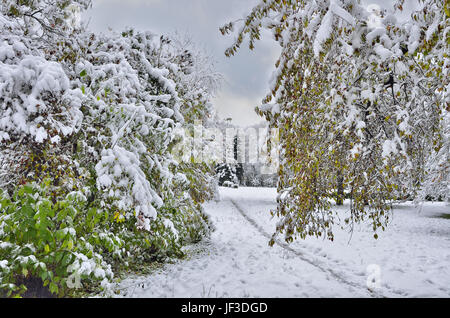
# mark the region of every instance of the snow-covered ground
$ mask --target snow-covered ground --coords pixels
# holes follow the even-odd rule
[[[276,220],[270,218],[269,210],[275,207],[276,190],[267,188],[242,188],[236,189],[220,188],[222,201],[209,203],[204,206],[216,226],[216,230],[209,239],[190,248],[190,258],[166,266],[147,277],[130,277],[120,283],[121,297],[355,297],[450,297],[450,218],[443,218],[441,214],[450,213],[450,208],[443,203],[427,204],[417,208],[411,204],[403,204],[395,207],[392,223],[385,232],[379,234],[379,239],[375,241],[369,225],[357,225],[351,238],[347,231],[337,229],[335,242],[331,242],[321,239],[310,238],[287,245],[280,241],[273,247],[268,246],[268,239],[274,231]]]

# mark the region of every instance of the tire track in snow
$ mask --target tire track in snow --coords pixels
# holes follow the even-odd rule
[[[403,293],[392,290],[390,287],[382,286],[386,288],[394,295],[388,296],[381,293],[371,290],[365,286],[358,283],[353,282],[345,278],[339,273],[338,273],[324,264],[323,262],[316,258],[312,260],[309,254],[309,252],[305,253],[293,248],[286,243],[279,240],[275,238],[275,244],[299,257],[302,260],[310,264],[319,269],[326,274],[330,274],[333,278],[340,282],[356,289],[363,290],[373,297],[383,298],[392,297],[403,297],[407,296]],[[272,239],[272,236],[268,233],[254,220],[246,213],[242,207],[230,198],[229,200],[240,214],[245,219],[262,235],[270,240]]]

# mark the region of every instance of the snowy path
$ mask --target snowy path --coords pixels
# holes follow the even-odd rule
[[[132,277],[120,283],[121,297],[406,297],[418,296],[433,297],[450,297],[450,220],[432,217],[430,213],[411,212],[412,206],[397,210],[393,226],[376,241],[370,236],[370,232],[362,226],[356,230],[350,243],[348,234],[344,230],[334,243],[315,239],[295,242],[289,246],[280,241],[272,248],[267,243],[276,221],[270,219],[268,211],[275,206],[275,191],[271,189],[258,189],[242,188],[236,189],[221,189],[222,201],[204,205],[217,228],[209,240],[192,247],[192,255],[189,259],[168,265],[148,277]],[[376,264],[381,270],[381,287],[372,291],[367,288],[367,265]],[[448,208],[443,205],[433,205],[433,213],[443,213]],[[405,216],[406,211],[412,214]]]

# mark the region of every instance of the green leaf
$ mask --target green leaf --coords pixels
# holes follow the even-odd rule
[[[63,266],[69,265],[72,260],[72,255],[68,253],[63,257],[61,264]]]
[[[86,70],[84,70],[80,73],[80,77],[85,77],[87,74]]]
[[[49,286],[50,292],[54,294],[57,294],[59,291],[59,289],[57,285],[53,282],[51,282]]]
[[[34,217],[35,212],[33,208],[29,205],[24,205],[23,207],[22,205],[21,211],[23,214],[29,217]]]
[[[44,285],[47,278],[48,277],[47,272],[48,271],[45,270],[41,271],[40,276],[40,277],[44,283]]]
[[[31,194],[35,193],[34,192],[33,188],[31,186],[27,185],[26,185],[23,187],[24,193]]]
[[[68,210],[66,209],[61,210],[58,214],[57,219],[60,222],[65,219],[68,213]]]
[[[55,256],[55,261],[59,263],[62,259],[64,255],[64,252],[58,252]]]

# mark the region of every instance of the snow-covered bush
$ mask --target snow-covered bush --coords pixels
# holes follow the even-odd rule
[[[226,183],[229,184],[239,184],[239,182],[236,171],[236,164],[222,163],[216,167],[216,171],[220,186],[227,186]]]
[[[83,191],[87,193],[85,203],[79,207],[79,216],[84,215],[89,218],[89,210],[94,209],[105,218],[98,226],[107,235],[114,235],[122,242],[121,263],[104,250],[97,253],[112,270],[120,270],[121,264],[138,263],[168,256],[180,256],[182,245],[199,239],[209,233],[209,222],[200,204],[212,198],[216,189],[212,166],[201,164],[178,162],[170,152],[179,141],[175,135],[175,129],[195,122],[211,120],[213,109],[210,100],[221,77],[214,72],[211,60],[192,46],[183,47],[182,42],[148,32],[138,32],[130,28],[121,33],[93,34],[68,22],[73,8],[87,8],[91,4],[88,0],[47,2],[37,1],[3,1],[0,6],[0,189],[11,196],[26,184],[27,188],[47,184],[45,200],[57,205],[64,201],[69,193]],[[0,245],[1,262],[10,261]],[[80,217],[74,220],[74,228],[87,221]],[[15,238],[8,243],[22,247],[23,242]],[[21,206],[8,212],[14,219]],[[0,226],[4,226],[6,219],[2,218]]]
[[[277,173],[270,174],[266,174],[262,173],[263,171],[263,164],[259,163],[254,164],[252,163],[248,163],[243,165],[243,178],[242,184],[248,187],[277,187],[278,175]]]
[[[42,185],[32,184],[20,187],[12,197],[0,190],[0,257],[1,261],[0,282],[0,293],[9,296],[24,293],[27,280],[33,277],[41,278],[44,286],[48,286],[50,292],[65,297],[71,288],[81,287],[81,283],[91,282],[106,283],[114,276],[110,266],[104,256],[113,257],[121,257],[123,241],[103,226],[110,219],[107,211],[103,212],[94,207],[88,208],[86,195],[82,191],[69,193],[65,198],[55,203],[50,190],[50,180],[46,180]],[[24,285],[18,285],[17,281],[22,281]]]

